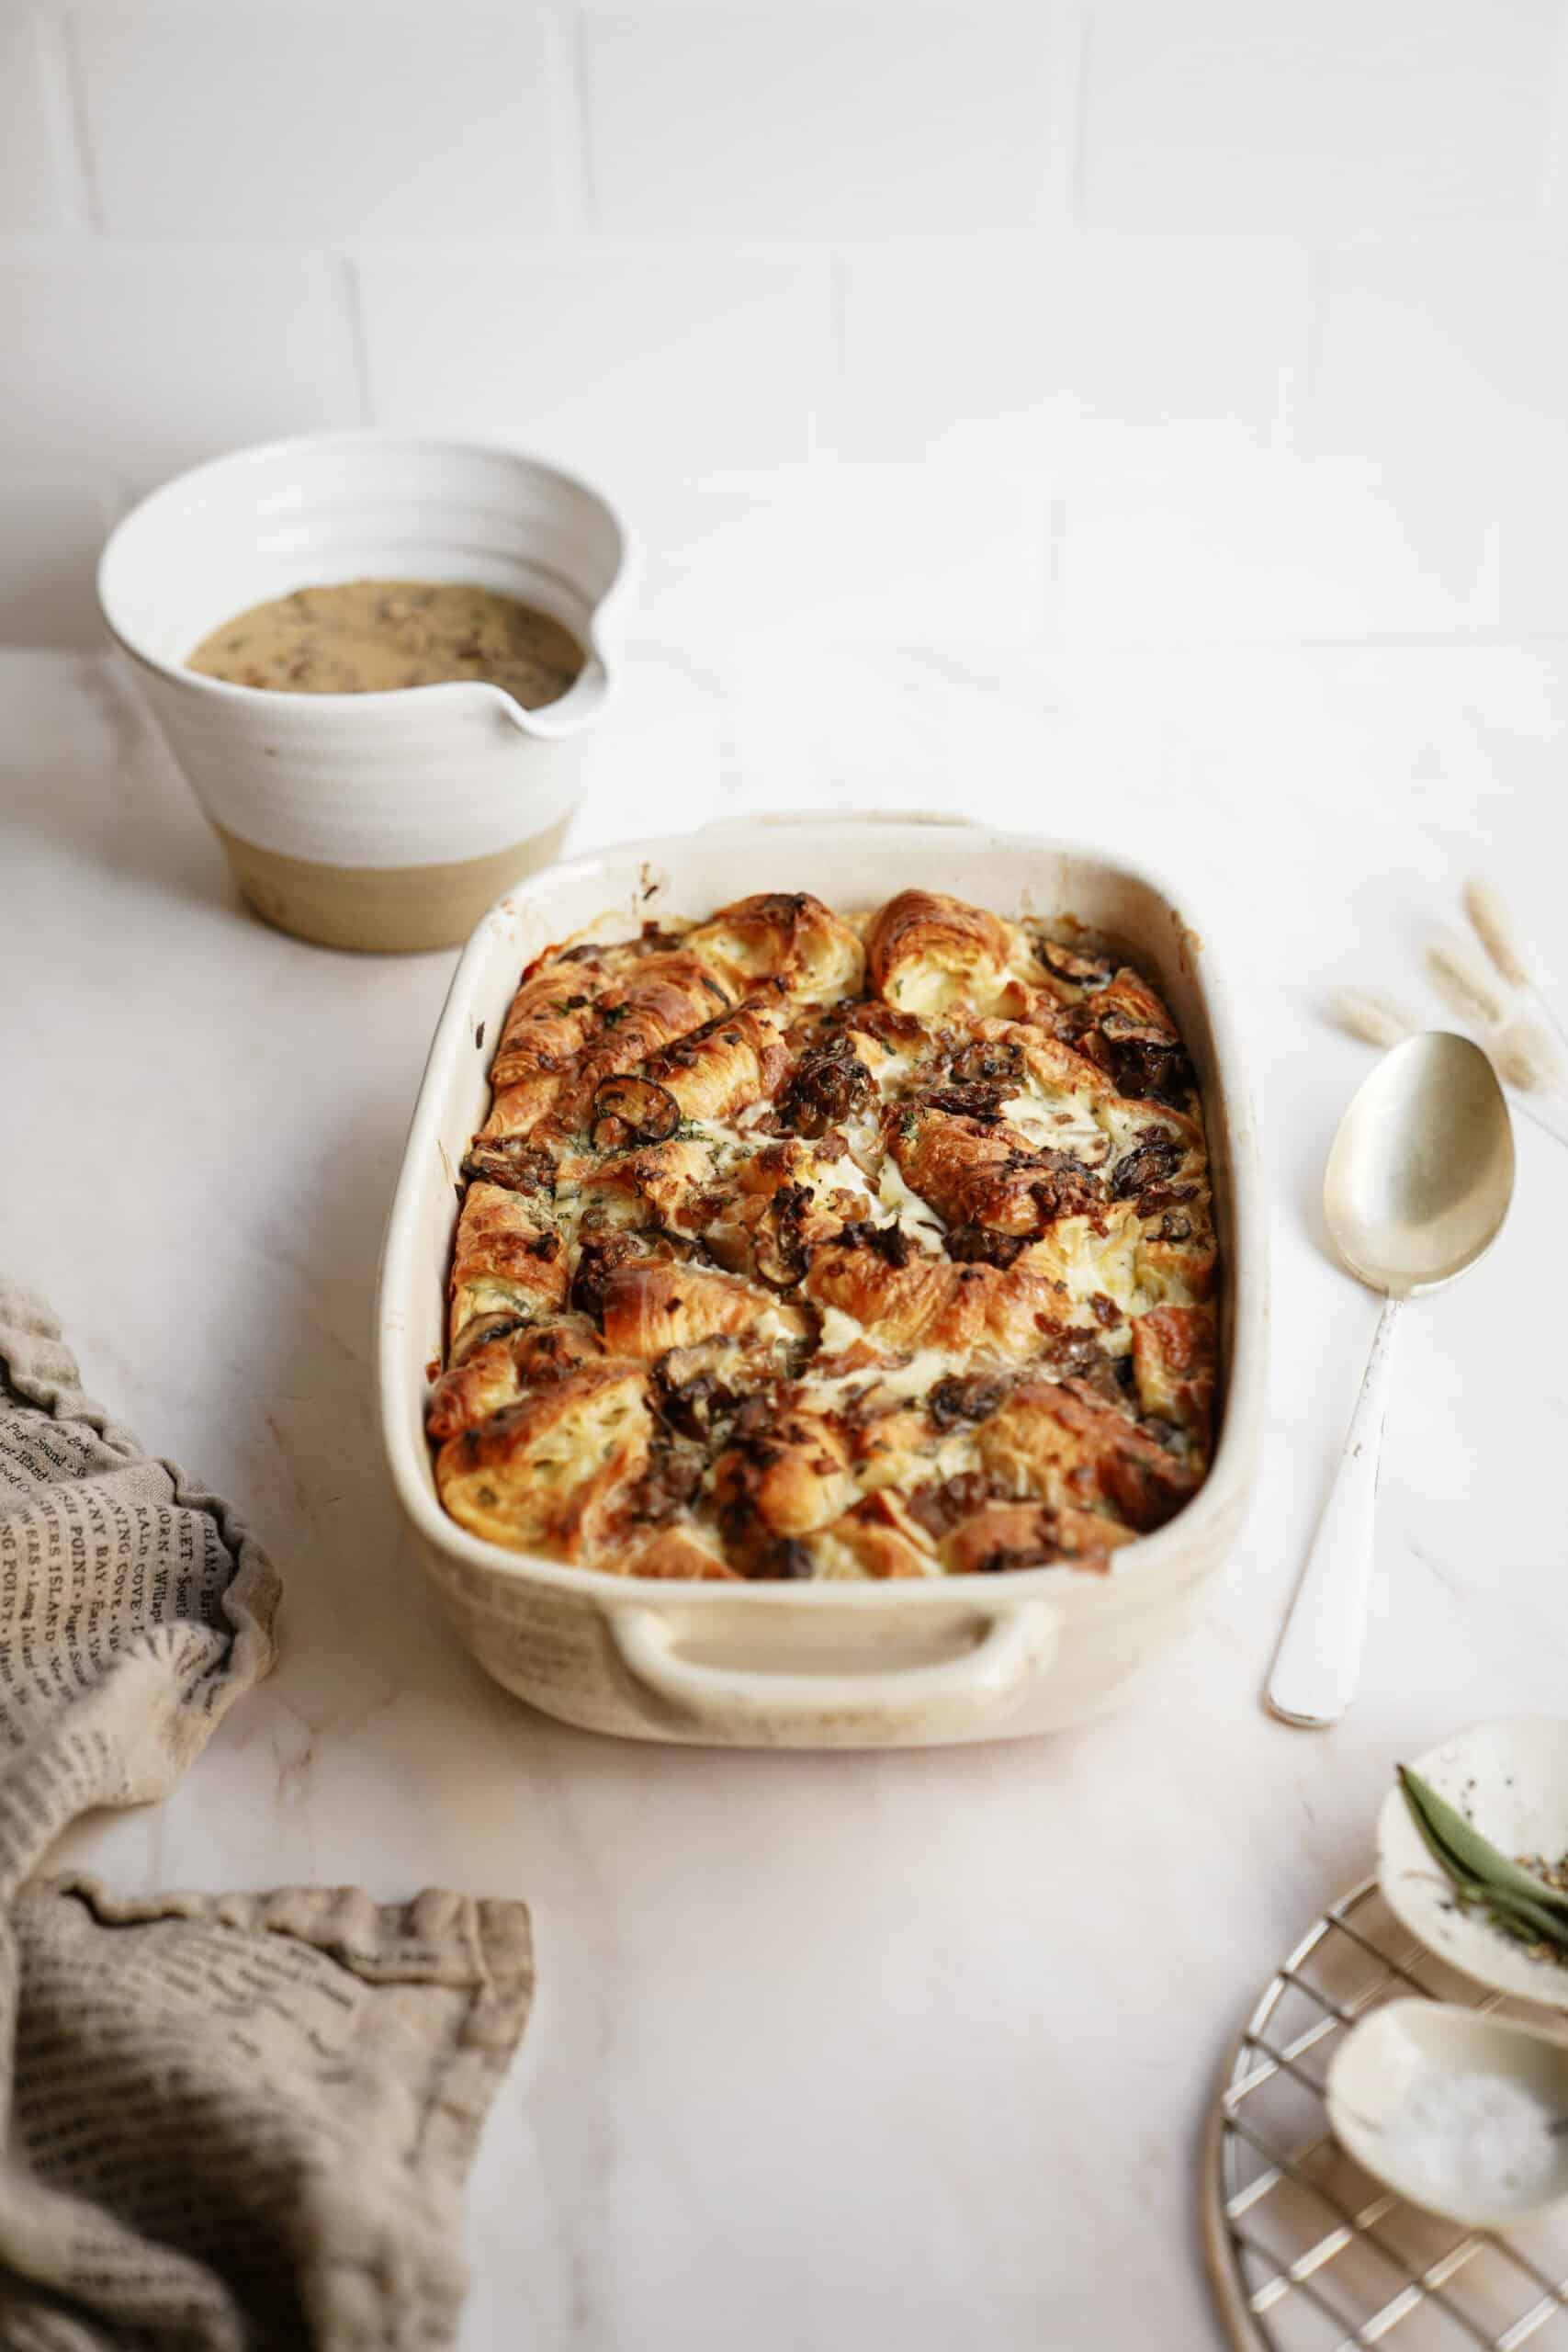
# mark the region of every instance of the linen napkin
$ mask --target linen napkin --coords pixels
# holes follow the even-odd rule
[[[534,1975],[524,1906],[427,1890],[407,1905],[378,1905],[359,1890],[296,1888],[266,1894],[117,1896],[93,1879],[32,1877],[60,1831],[90,1807],[150,1802],[170,1793],[227,1708],[271,1667],[280,1578],[234,1511],[141,1448],[85,1397],[52,1317],[35,1295],[0,1278],[0,2346],[27,2352],[431,2352],[452,2342],[464,2288],[459,2199],[484,2115],[526,2020]]]

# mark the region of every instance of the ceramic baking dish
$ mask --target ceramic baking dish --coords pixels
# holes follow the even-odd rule
[[[1264,1221],[1253,1121],[1228,1010],[1203,942],[1160,884],[1088,850],[930,820],[771,820],[628,845],[557,866],[516,887],[483,917],[460,962],[431,1049],[385,1238],[378,1305],[378,1360],[383,1438],[396,1493],[463,1642],[496,1680],[545,1713],[600,1731],[643,1738],[756,1747],[878,1747],[1010,1737],[1061,1726],[1098,1710],[1181,1625],[1197,1586],[1221,1564],[1241,1518],[1252,1473],[1262,1398],[1267,1317]],[[1160,988],[1190,1046],[1203,1091],[1222,1268],[1222,1424],[1209,1480],[1172,1523],[1117,1552],[1106,1577],[1046,1566],[997,1577],[883,1582],[688,1584],[623,1578],[509,1551],[465,1532],[439,1506],[423,1423],[431,1370],[440,1363],[459,1161],[488,1105],[488,1066],[522,967],[550,944],[609,917],[620,933],[651,913],[704,917],[731,899],[762,888],[807,888],[843,910],[872,905],[911,885],[943,889],[1011,916],[1072,917],[1138,962]]]

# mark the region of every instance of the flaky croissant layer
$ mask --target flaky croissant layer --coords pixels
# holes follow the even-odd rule
[[[807,893],[759,893],[695,923],[647,924],[637,938],[552,949],[523,975],[494,1055],[491,1114],[470,1145],[451,1273],[448,1353],[428,1408],[438,1492],[455,1520],[490,1541],[600,1569],[653,1577],[882,1577],[987,1573],[1041,1565],[1104,1573],[1115,1550],[1176,1513],[1202,1483],[1211,1450],[1215,1373],[1215,1252],[1201,1107],[1190,1062],[1164,1003],[1141,975],[1089,944],[930,891],[905,890],[868,915],[842,917]]]

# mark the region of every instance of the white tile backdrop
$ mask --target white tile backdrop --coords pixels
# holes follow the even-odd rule
[[[638,634],[676,649],[766,630],[919,646],[995,642],[1063,655],[1098,643],[1494,635],[1568,629],[1568,0],[445,0],[438,10],[374,0],[97,0],[39,8],[0,0],[0,638],[93,643],[92,561],[106,519],[186,461],[273,433],[359,422],[470,430],[556,455],[600,477],[640,526]]]

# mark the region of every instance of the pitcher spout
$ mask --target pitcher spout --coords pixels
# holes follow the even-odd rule
[[[574,734],[599,716],[614,694],[614,673],[597,647],[591,648],[584,667],[565,695],[547,704],[529,707],[500,686],[485,684],[479,688],[499,706],[506,718],[524,735],[534,741],[559,741]]]

